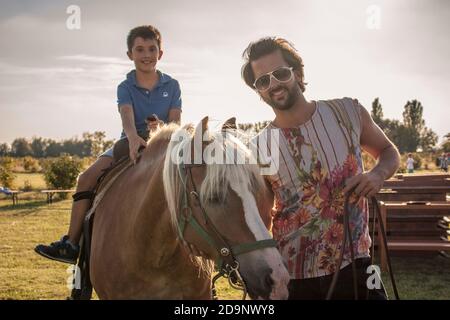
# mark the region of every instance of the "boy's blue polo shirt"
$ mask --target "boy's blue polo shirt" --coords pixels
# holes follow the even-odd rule
[[[155,87],[151,91],[138,86],[136,79],[136,71],[133,70],[127,74],[127,79],[120,83],[117,89],[117,101],[119,112],[121,106],[128,104],[133,107],[136,128],[138,132],[142,132],[146,131],[147,126],[144,119],[153,114],[157,115],[159,119],[167,123],[168,121],[169,110],[174,108],[181,109],[182,104],[180,87],[178,81],[163,73],[158,70],[159,80]],[[125,137],[125,132],[122,130],[121,138]]]

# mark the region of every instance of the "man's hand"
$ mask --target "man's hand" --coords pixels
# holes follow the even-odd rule
[[[136,164],[138,156],[138,151],[141,146],[146,147],[147,145],[146,141],[139,136],[140,135],[135,134],[128,138],[129,142],[129,145],[130,157],[134,164]]]
[[[364,197],[370,198],[376,195],[382,187],[384,182],[384,176],[380,173],[373,171],[369,171],[355,176],[348,179],[346,182],[345,188],[343,190],[344,194],[348,193],[354,188],[354,192],[359,198]]]

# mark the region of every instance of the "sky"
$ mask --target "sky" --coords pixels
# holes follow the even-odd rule
[[[425,124],[438,134],[440,139],[449,132],[450,58],[450,2],[445,0],[346,0],[336,1],[312,0],[248,1],[178,0],[88,1],[0,0],[0,35],[2,42],[0,54],[0,142],[11,143],[15,138],[39,136],[58,140],[82,136],[83,132],[105,131],[108,139],[118,139],[121,131],[121,122],[116,103],[116,87],[133,67],[126,55],[126,35],[131,28],[145,24],[155,25],[162,33],[164,55],[157,68],[180,81],[183,103],[182,123],[195,123],[208,114],[213,127],[235,115],[239,124],[274,119],[273,111],[241,80],[242,53],[249,43],[265,36],[281,36],[292,42],[304,60],[307,85],[305,93],[306,99],[317,100],[346,97],[357,98],[368,111],[374,98],[379,97],[386,118],[401,120],[404,106],[408,100],[417,99],[423,103]],[[71,4],[79,7],[79,28],[67,27],[73,12],[66,12]]]

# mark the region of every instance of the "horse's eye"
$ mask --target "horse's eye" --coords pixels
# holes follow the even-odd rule
[[[209,202],[213,204],[217,204],[221,202],[222,200],[220,196],[216,194],[214,195],[213,195],[208,199],[208,203]]]

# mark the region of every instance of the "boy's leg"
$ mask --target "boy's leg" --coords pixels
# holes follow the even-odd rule
[[[93,191],[97,182],[104,169],[108,168],[111,164],[113,159],[111,157],[103,156],[104,157],[99,157],[95,163],[79,176],[77,185],[76,192],[80,192]],[[87,211],[93,199],[81,199],[83,200],[74,201],[72,205],[71,218],[68,234],[68,237],[71,244],[78,245],[82,232],[84,219]]]
[[[93,199],[81,199],[83,200],[74,201],[72,206],[71,219],[68,236],[64,236],[61,240],[54,242],[48,246],[46,245],[40,245],[36,246],[35,251],[39,254],[48,258],[62,262],[75,264],[79,253],[79,248],[78,244],[81,236],[84,218],[92,200]],[[113,158],[109,156],[100,156],[95,163],[79,176],[76,191],[77,193],[82,192],[88,192],[93,191],[97,181],[103,170],[107,168],[111,165]]]

